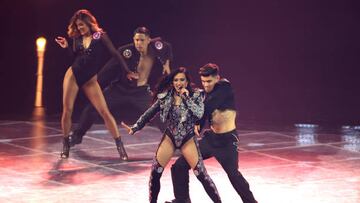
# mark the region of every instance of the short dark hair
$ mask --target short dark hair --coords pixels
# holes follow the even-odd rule
[[[133,35],[134,33],[134,35],[139,33],[140,34],[144,34],[149,37],[150,37],[150,30],[148,28],[144,27],[139,27],[135,29]]]
[[[209,63],[200,68],[199,73],[202,76],[206,76],[204,77],[211,76],[215,76],[219,75],[220,70],[219,69],[218,65],[217,65],[213,63]]]

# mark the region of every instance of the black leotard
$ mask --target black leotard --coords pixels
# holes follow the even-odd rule
[[[105,63],[108,58],[106,53],[110,52],[112,56],[116,57],[116,59],[122,64],[126,71],[130,71],[129,70],[120,53],[116,50],[108,36],[103,32],[95,32],[92,36],[92,40],[88,48],[84,48],[82,40],[82,37],[76,38],[73,39],[73,44],[70,50],[75,55],[75,59],[72,65],[72,70],[76,80],[77,84],[80,88],[88,81],[94,76],[96,75],[101,68]]]

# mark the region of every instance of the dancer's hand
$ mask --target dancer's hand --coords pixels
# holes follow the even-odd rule
[[[187,97],[189,96],[189,91],[185,88],[181,88],[179,92],[180,95],[183,95]]]
[[[162,74],[165,75],[165,74],[168,75],[171,73],[170,66],[170,62],[168,59],[165,63],[164,65],[163,63],[163,69]]]
[[[195,125],[194,128],[194,132],[197,137],[200,137],[200,125]]]
[[[169,66],[167,65],[168,66],[164,65],[163,67],[163,71],[162,74],[164,75],[166,75],[164,74],[169,75],[171,71]]]
[[[66,39],[66,38],[59,36],[56,38],[55,37],[55,41],[63,48],[67,48],[68,47],[68,43]]]
[[[139,79],[139,74],[131,71],[131,73],[130,71],[127,75],[127,79],[131,81],[134,79],[136,80]]]
[[[121,125],[127,130],[130,135],[133,135],[134,133],[130,126],[129,126],[123,122],[121,122]]]

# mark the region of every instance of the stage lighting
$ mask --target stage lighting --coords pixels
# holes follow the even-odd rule
[[[46,43],[46,39],[44,37],[40,37],[36,40],[37,52],[38,59],[37,74],[36,92],[35,95],[35,107],[41,107],[43,106],[42,101],[43,80],[43,70],[44,56]]]

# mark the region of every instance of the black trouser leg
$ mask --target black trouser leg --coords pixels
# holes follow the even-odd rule
[[[149,202],[152,203],[156,203],[160,189],[160,179],[162,175],[164,169],[158,162],[155,158],[152,165],[150,177],[149,182]]]
[[[71,135],[70,146],[73,146],[82,142],[82,138],[91,127],[92,126],[97,115],[98,115],[94,107],[90,104],[88,104],[82,112],[80,116],[80,119],[78,124],[76,128]]]
[[[173,185],[173,190],[175,198],[176,198],[177,202],[181,202],[186,200],[190,198],[189,195],[189,172],[190,167],[183,156],[182,156],[177,159],[177,161],[172,165],[171,170],[171,174]]]
[[[182,156],[177,159],[177,161],[172,165],[171,170],[171,174],[172,178],[174,195],[177,202],[181,202],[190,198],[189,193],[189,169],[191,168],[183,156]],[[202,156],[203,161],[204,160],[209,158],[212,157],[211,150],[211,146],[210,146],[206,137],[203,138],[203,139],[199,141],[199,150]]]
[[[232,185],[237,192],[240,196],[243,202],[244,203],[256,203],[256,201],[251,191],[248,183],[246,180],[238,170],[237,172],[229,174],[228,173],[228,177]]]
[[[251,191],[248,183],[246,180],[238,170],[238,155],[237,146],[233,144],[236,142],[236,139],[234,138],[233,142],[229,142],[229,144],[225,146],[218,148],[217,148],[215,156],[227,174],[230,181],[232,185],[241,198],[244,203],[256,203],[256,201]]]

